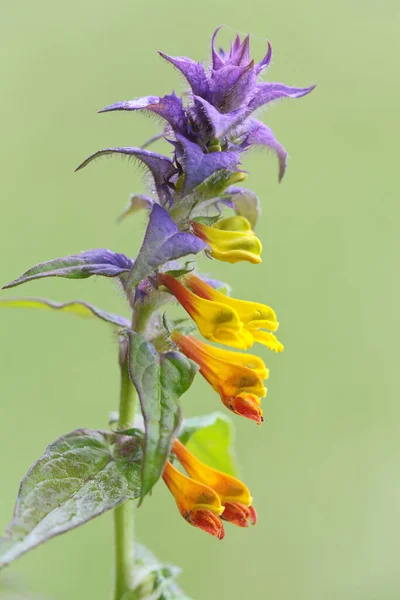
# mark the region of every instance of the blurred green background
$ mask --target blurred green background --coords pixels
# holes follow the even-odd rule
[[[145,217],[141,215],[118,226],[114,222],[132,191],[145,192],[142,172],[127,161],[106,159],[75,175],[72,169],[91,152],[106,146],[139,145],[158,130],[156,122],[138,114],[97,115],[95,111],[117,100],[184,90],[180,76],[156,54],[158,49],[207,61],[212,30],[222,22],[231,27],[219,35],[224,42],[237,31],[253,33],[253,56],[261,58],[268,36],[275,52],[268,79],[303,86],[318,82],[318,88],[306,98],[278,103],[262,115],[291,154],[284,183],[277,185],[277,160],[267,152],[246,156],[244,166],[252,173],[246,184],[260,195],[264,211],[257,231],[265,246],[262,266],[204,263],[210,273],[232,282],[236,296],[265,302],[277,309],[285,352],[278,356],[259,349],[271,370],[263,428],[236,417],[238,457],[260,516],[259,526],[244,531],[228,526],[226,539],[221,543],[184,523],[162,483],[137,513],[137,536],[163,559],[185,568],[180,583],[195,600],[235,599],[322,600],[397,600],[400,596],[400,478],[398,352],[398,293],[399,211],[395,189],[398,183],[397,136],[400,85],[398,75],[400,3],[390,0],[287,1],[268,3],[263,0],[200,2],[73,0],[66,2],[20,0],[2,3],[0,29],[1,230],[1,283],[6,283],[36,262],[100,246],[134,255],[140,243]],[[117,343],[108,326],[63,315],[6,310],[0,314],[1,396],[2,400],[0,528],[9,522],[20,478],[52,439],[79,426],[103,427],[118,398]],[[53,541],[19,560],[3,574],[12,584],[48,600],[110,598],[112,575],[112,518],[110,514]],[[109,280],[53,281],[33,282],[17,292],[63,300],[81,298],[113,311],[125,311],[123,298]],[[187,416],[221,408],[217,397],[200,378],[183,402]]]

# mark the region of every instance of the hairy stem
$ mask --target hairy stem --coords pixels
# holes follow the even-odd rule
[[[115,547],[115,581],[114,600],[121,600],[124,594],[133,588],[134,558],[134,526],[133,501],[127,501],[118,506],[114,511]],[[118,428],[120,431],[132,427],[134,422],[136,393],[135,389],[130,379],[128,369],[127,358],[121,363],[121,385]]]
[[[143,333],[145,330],[149,319],[154,311],[154,307],[152,303],[150,303],[142,305],[141,306],[138,302],[133,313],[132,322],[132,329],[138,333]]]

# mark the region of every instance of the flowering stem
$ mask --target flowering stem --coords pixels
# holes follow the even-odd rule
[[[132,589],[134,566],[134,526],[133,501],[127,501],[117,507],[114,511],[115,545],[115,581],[114,600],[121,600],[124,594],[128,591]],[[118,428],[120,431],[133,426],[134,421],[136,393],[129,376],[127,360],[125,359],[121,366],[121,385]]]
[[[150,302],[140,306],[138,302],[133,313],[132,322],[132,329],[138,333],[143,333],[146,328],[149,319],[154,310],[154,305]]]

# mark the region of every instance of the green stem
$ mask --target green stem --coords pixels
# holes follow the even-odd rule
[[[133,583],[134,561],[134,526],[133,501],[127,501],[117,507],[114,511],[115,545],[115,581],[114,600],[121,600],[124,594],[128,591],[132,589]],[[134,422],[136,393],[129,376],[127,360],[121,364],[121,386],[118,429],[121,431],[132,427]]]
[[[145,330],[149,319],[151,315],[154,311],[154,304],[150,302],[141,306],[139,304],[134,311],[132,319],[132,329],[138,333],[143,333]]]
[[[126,501],[114,510],[115,548],[115,579],[114,600],[121,600],[126,592],[133,589],[135,560],[134,553],[134,524],[133,501]],[[130,378],[128,366],[128,354],[126,345],[120,345],[120,354],[121,384],[118,431],[123,431],[133,427],[135,414],[136,391]],[[133,313],[132,324],[132,329],[139,333],[144,333],[149,318],[154,310],[154,306],[150,303],[136,308]]]

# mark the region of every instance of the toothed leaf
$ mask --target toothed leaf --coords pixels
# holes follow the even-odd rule
[[[84,279],[95,275],[109,277],[117,277],[129,272],[133,265],[133,261],[124,255],[115,253],[105,249],[96,249],[65,257],[55,259],[41,263],[29,269],[18,278],[3,287],[3,289],[11,288],[33,280],[48,277],[61,277],[71,279]]]
[[[72,301],[64,303],[59,303],[45,299],[39,298],[33,298],[27,297],[25,298],[18,298],[0,299],[0,307],[5,308],[19,308],[48,309],[67,313],[86,318],[96,317],[104,321],[122,328],[130,327],[130,321],[124,317],[107,312],[82,301]]]
[[[195,363],[178,352],[168,352],[159,354],[151,343],[146,340],[139,334],[133,331],[128,331],[129,349],[129,369],[131,378],[138,392],[145,426],[145,437],[142,473],[142,499],[150,491],[161,475],[180,425],[181,417],[180,398],[189,388],[198,369]]]
[[[4,567],[25,553],[55,536],[79,526],[124,502],[140,496],[140,454],[127,453],[127,457],[115,458],[112,451],[113,435],[106,432],[81,429],[60,437],[47,448],[44,454],[31,468],[22,480],[13,519],[4,537],[0,539],[0,567]]]

